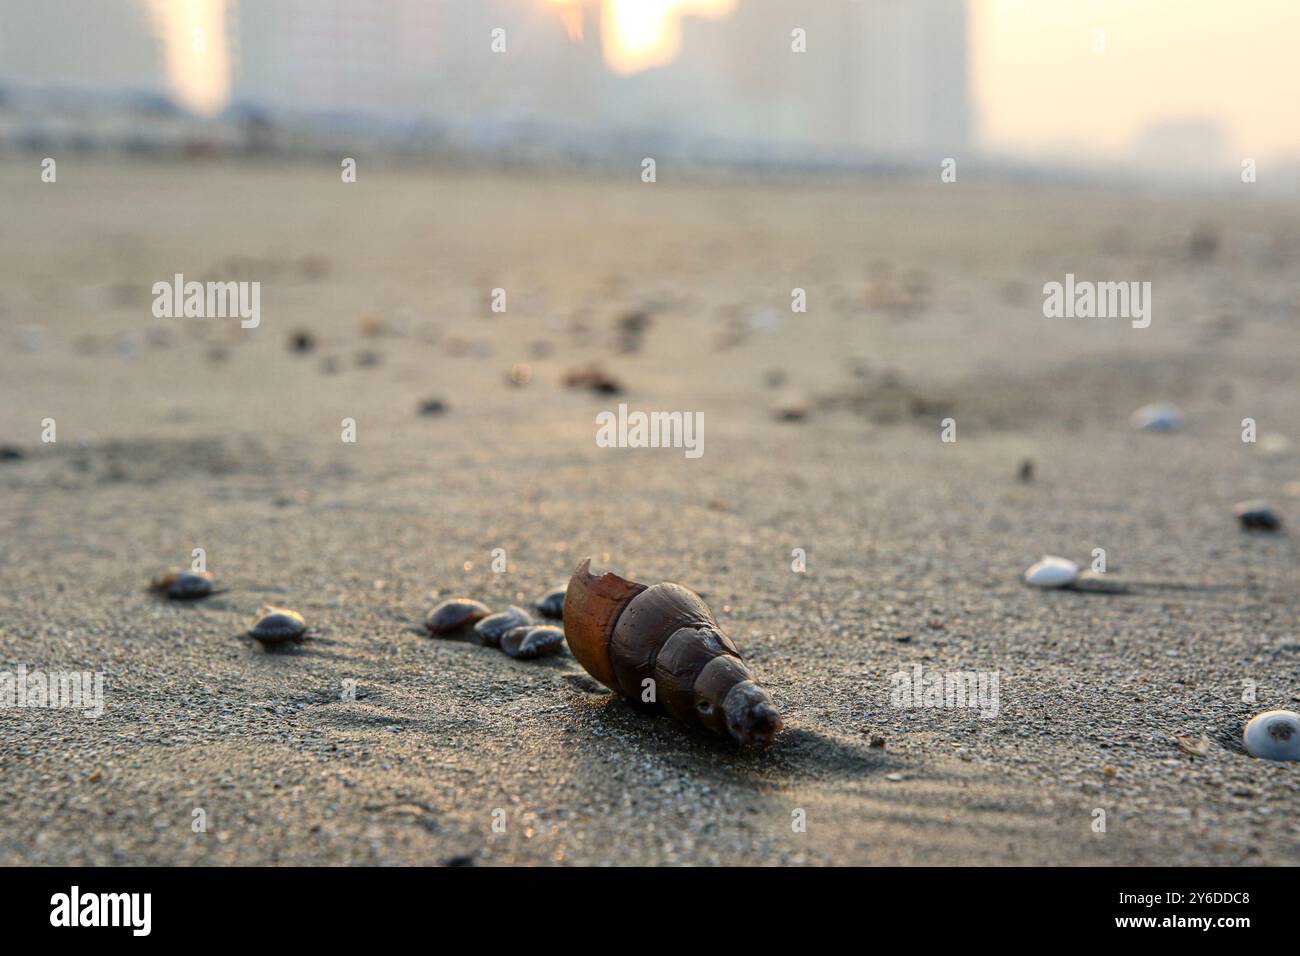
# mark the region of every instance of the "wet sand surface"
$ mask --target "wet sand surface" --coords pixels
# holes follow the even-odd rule
[[[69,710],[0,709],[0,863],[77,864],[849,864],[1279,864],[1300,862],[1296,765],[1251,759],[1239,742],[1250,715],[1300,700],[1296,530],[1300,521],[1300,429],[1295,392],[1300,340],[1297,211],[1232,193],[1210,199],[1027,186],[864,181],[817,185],[473,176],[368,168],[349,186],[328,166],[83,165],[60,161],[57,185],[15,160],[0,173],[7,228],[0,232],[0,438],[23,456],[0,464],[0,665],[103,672],[106,710],[95,720]],[[773,749],[755,754],[636,712],[589,679],[569,655],[527,663],[466,641],[427,638],[418,623],[437,598],[466,593],[499,608],[540,598],[586,557],[629,578],[678,581],[703,593],[787,718]],[[1153,324],[1043,317],[1041,287],[1066,276],[1153,282]],[[188,279],[261,281],[261,326],[243,331],[235,319],[154,319],[151,286],[180,272]],[[704,450],[597,448],[595,415],[623,401],[632,409],[704,412]],[[916,667],[999,674],[999,711],[892,706],[892,674]],[[1089,563],[1095,547],[1130,593],[1039,592],[1020,584],[1020,572],[1045,553]],[[226,590],[194,604],[146,594],[149,577],[199,548]],[[299,609],[313,628],[305,645],[271,653],[241,635],[266,603]],[[1270,499],[1290,528],[1276,536],[1241,532],[1230,509],[1250,496]],[[1178,403],[1188,424],[1170,435],[1134,432],[1129,412],[1160,399]],[[563,387],[566,371],[596,362],[624,385],[618,397]],[[1189,239],[1208,222],[1219,248],[1194,255]],[[650,318],[638,335],[619,320],[637,310]],[[308,353],[288,347],[298,329],[316,339]],[[806,289],[808,313],[790,312],[793,288]],[[491,289],[506,289],[507,312],[491,313]],[[1241,442],[1244,417],[1256,419],[1259,442]],[[507,381],[516,362],[530,366],[528,385]],[[41,443],[42,419],[56,419],[57,442]],[[939,440],[945,417],[956,419],[956,442]],[[794,548],[807,551],[807,572],[790,570]],[[356,443],[341,441],[342,419],[356,420]],[[806,416],[784,422],[773,409],[794,405]],[[1178,745],[1205,734],[1203,755]]]

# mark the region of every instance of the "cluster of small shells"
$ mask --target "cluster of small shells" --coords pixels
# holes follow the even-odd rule
[[[266,646],[288,643],[302,643],[308,628],[303,615],[291,609],[267,606],[261,609],[257,618],[245,634]],[[216,579],[212,571],[174,568],[156,575],[150,583],[150,591],[172,600],[185,601],[197,600],[215,593]]]
[[[472,627],[474,638],[482,644],[498,648],[513,658],[527,660],[556,653],[564,641],[564,631],[559,627],[536,622],[526,610],[512,605],[507,610],[493,614],[485,604],[468,598],[454,598],[442,602],[432,609],[425,618],[425,625],[432,635],[449,635]],[[246,634],[266,646],[303,642],[308,628],[302,613],[287,608],[264,607]],[[172,600],[195,600],[213,594],[216,580],[211,572],[186,569],[171,569],[155,576],[151,581],[150,590]],[[554,589],[544,596],[535,604],[539,614],[556,619],[562,618],[565,589]]]
[[[512,658],[530,660],[558,652],[564,641],[564,632],[560,627],[535,622],[529,612],[515,605],[494,614],[486,604],[469,598],[457,597],[443,601],[429,611],[425,619],[425,626],[433,636],[449,636],[467,630],[479,644],[497,648]],[[549,593],[536,603],[537,611],[545,617],[562,618],[565,590],[557,589]]]

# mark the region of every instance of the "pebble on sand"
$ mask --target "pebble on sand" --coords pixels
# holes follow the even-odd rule
[[[249,630],[248,635],[264,645],[274,645],[287,642],[302,643],[306,628],[305,618],[298,612],[285,608],[268,607]]]
[[[431,416],[440,415],[446,412],[448,407],[445,401],[440,398],[429,398],[421,402],[418,409],[418,413],[423,416]]]
[[[1258,714],[1244,727],[1243,740],[1246,749],[1253,757],[1276,760],[1300,760],[1300,713],[1284,710],[1272,710]]]
[[[299,329],[291,333],[289,339],[289,349],[294,352],[301,354],[305,354],[314,350],[317,344],[315,335],[309,330],[303,329]]]
[[[621,383],[609,373],[598,365],[589,365],[572,369],[565,373],[562,381],[567,388],[588,389],[598,394],[605,395],[617,395],[622,393],[624,389]]]
[[[810,415],[810,404],[802,395],[790,394],[783,397],[772,406],[772,415],[777,421],[790,422],[797,422],[805,420]]]
[[[1256,531],[1279,531],[1282,524],[1281,518],[1273,508],[1265,502],[1257,500],[1239,502],[1234,508],[1234,514],[1244,529]]]
[[[1052,556],[1045,556],[1024,572],[1024,582],[1031,586],[1042,588],[1061,588],[1074,583],[1079,577],[1079,566],[1068,559]]]
[[[1141,430],[1154,431],[1171,431],[1179,429],[1183,425],[1184,417],[1180,409],[1170,403],[1154,403],[1141,407],[1132,413],[1131,420],[1134,428]]]

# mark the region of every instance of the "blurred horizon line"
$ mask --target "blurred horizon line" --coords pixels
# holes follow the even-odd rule
[[[1300,162],[1300,135],[1278,130],[1267,148],[1245,152],[1213,107],[1161,100],[1160,113],[1125,120],[1131,131],[1125,135],[1117,113],[1139,93],[1131,78],[1131,23],[1115,19],[1115,0],[1097,0],[1092,10],[1111,19],[1082,17],[1054,0],[1026,9],[1014,0],[831,0],[807,10],[789,0],[374,0],[362,9],[342,0],[0,0],[0,138],[32,142],[47,137],[37,116],[52,130],[80,115],[83,143],[140,113],[153,115],[152,128],[136,130],[137,147],[150,137],[174,139],[183,125],[188,137],[230,142],[230,127],[290,130],[309,140],[371,136],[375,149],[428,150],[446,146],[507,156],[595,156],[630,142],[710,161],[843,167],[929,167],[947,158],[986,168],[1061,168],[1193,182],[1237,179],[1248,159],[1262,170],[1286,169]],[[1052,92],[1022,90],[1026,108],[1008,111],[990,106],[990,94],[1026,70],[1052,91],[1061,71],[1043,66],[1044,49],[1063,41],[1088,56],[1086,76]],[[1128,97],[1087,96],[1103,82],[1127,84]],[[1067,28],[1017,39],[1017,32],[1047,24]],[[1023,132],[1065,124],[1062,132],[1035,137]],[[1169,0],[1151,0],[1147,9],[1168,12]]]

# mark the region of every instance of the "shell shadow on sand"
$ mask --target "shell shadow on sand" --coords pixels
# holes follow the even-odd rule
[[[1108,581],[1099,578],[1081,579],[1074,583],[1053,589],[1061,592],[1094,596],[1155,597],[1167,592],[1191,595],[1204,595],[1245,593],[1251,590],[1247,584],[1201,584],[1167,581],[1142,580]]]
[[[640,746],[674,762],[677,769],[698,779],[722,783],[743,783],[748,785],[785,784],[791,777],[806,780],[848,780],[880,774],[903,766],[903,762],[887,752],[843,740],[803,727],[788,727],[776,736],[771,746],[764,750],[742,747],[730,739],[686,727],[667,715],[643,714],[624,699],[603,688],[584,674],[565,674],[563,679],[575,689],[564,709],[577,708],[583,703],[592,708],[589,713],[609,733],[621,736],[639,735]],[[598,743],[591,744],[603,762]],[[591,700],[601,694],[605,700]]]

